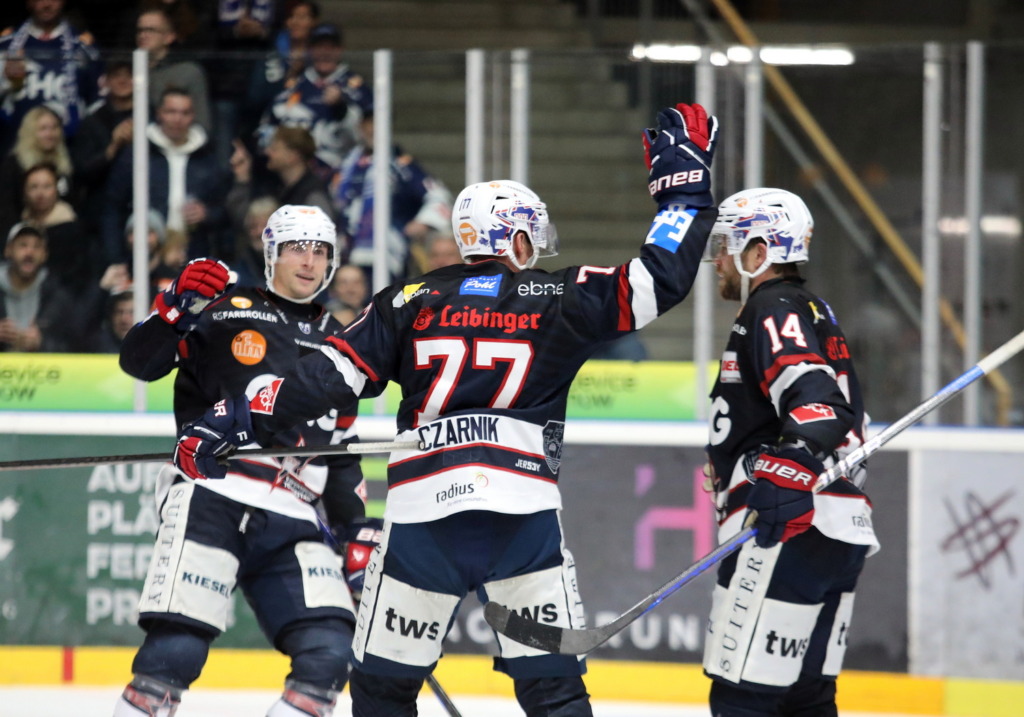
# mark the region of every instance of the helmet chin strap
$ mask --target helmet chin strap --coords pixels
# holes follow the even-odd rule
[[[521,271],[532,268],[536,264],[538,257],[538,252],[529,239],[527,241],[531,249],[531,255],[525,263],[521,264],[516,256],[514,240],[506,251],[506,255],[516,268]]]
[[[769,267],[771,263],[766,256],[762,264],[752,272],[748,272],[742,265],[742,253],[732,254],[733,262],[741,278],[741,295],[740,297],[741,305],[746,303],[749,295],[751,280],[763,274]]]

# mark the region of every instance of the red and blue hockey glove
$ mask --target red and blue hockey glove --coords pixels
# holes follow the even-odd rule
[[[219,260],[202,258],[193,260],[186,265],[180,274],[170,286],[155,299],[154,307],[164,321],[175,326],[181,330],[186,330],[194,324],[202,310],[226,291],[231,281],[231,273],[227,266]]]
[[[784,446],[763,452],[756,461],[753,474],[754,484],[748,495],[747,507],[757,515],[751,514],[757,533],[755,541],[759,547],[768,548],[802,533],[811,527],[815,509],[813,488],[819,475],[825,470],[822,462],[806,451],[795,447]]]
[[[374,549],[380,544],[383,530],[383,520],[376,518],[359,517],[353,520],[346,529],[346,541],[344,545],[344,573],[350,590],[356,603],[360,599],[364,584],[366,566]]]
[[[693,207],[709,207],[714,205],[711,189],[710,169],[717,138],[717,118],[708,115],[700,104],[681,104],[661,110],[658,115],[658,129],[644,129],[643,136],[646,163],[649,170],[649,192],[661,209],[672,203],[681,203]]]
[[[209,478],[220,479],[226,476],[227,469],[226,460],[235,447],[249,443],[254,440],[248,399],[243,395],[232,399],[224,399],[206,411],[203,417],[185,426],[178,440],[173,457],[173,464],[189,477],[195,479]]]

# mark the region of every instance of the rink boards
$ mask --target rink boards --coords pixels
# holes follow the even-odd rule
[[[869,462],[871,494],[883,551],[869,561],[859,591],[842,692],[846,709],[936,714],[1021,715],[1024,651],[1024,574],[1018,569],[1024,550],[1024,486],[1020,485],[1024,434],[1019,430],[914,428],[901,435]],[[0,473],[0,639],[0,670],[17,684],[69,679],[94,684],[120,681],[141,634],[134,625],[134,604],[152,543],[155,513],[146,507],[157,465]],[[605,623],[713,547],[714,517],[699,484],[706,427],[696,422],[568,421],[562,475],[567,540],[575,555],[590,624]],[[703,700],[707,685],[698,668],[711,576],[703,576],[592,656],[592,692],[610,699]],[[0,446],[6,459],[170,451],[174,425],[167,414],[62,413],[0,413]],[[466,601],[440,669],[454,672],[445,680],[466,680],[465,693],[508,689],[501,676],[490,677],[487,655],[491,641],[477,604]],[[224,677],[262,674],[259,668],[238,670],[239,659],[275,664],[241,599],[235,624],[218,643],[231,658]],[[384,496],[384,458],[365,460],[373,513],[381,509]],[[392,437],[391,419],[361,417],[360,432],[365,441]],[[71,649],[38,645],[77,645]]]

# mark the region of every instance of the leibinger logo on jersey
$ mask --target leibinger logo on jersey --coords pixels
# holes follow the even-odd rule
[[[436,312],[430,307],[424,307],[419,312],[413,323],[413,330],[422,331],[429,327]]]
[[[501,275],[473,277],[464,279],[460,287],[459,294],[464,295],[497,296],[502,279]]]
[[[278,392],[283,379],[277,378],[267,386],[260,390],[250,404],[250,412],[266,415],[272,415]]]
[[[558,421],[548,421],[543,430],[543,440],[545,460],[552,473],[557,473],[560,466],[564,432],[564,422]]]
[[[486,307],[481,311],[474,307],[463,306],[461,310],[449,305],[442,308],[438,326],[446,327],[501,328],[505,334],[511,334],[518,330],[538,329],[541,314],[537,313],[496,312]],[[434,315],[432,309],[428,316],[423,309],[417,317],[414,328],[420,328],[416,325],[423,321],[422,329],[427,327]]]
[[[430,450],[484,441],[491,443],[500,443],[498,432],[499,416],[459,416],[451,418],[441,419],[420,428],[417,433],[424,446],[423,450]]]
[[[267,345],[266,340],[258,331],[246,330],[236,335],[232,340],[231,351],[236,360],[245,365],[253,365],[262,361],[266,354]]]
[[[237,308],[242,309],[247,309],[252,307],[253,303],[250,299],[242,296],[235,296],[230,299],[231,305]]]
[[[727,351],[723,353],[721,361],[719,380],[723,383],[739,383],[742,381],[740,373],[738,360],[736,351]]]

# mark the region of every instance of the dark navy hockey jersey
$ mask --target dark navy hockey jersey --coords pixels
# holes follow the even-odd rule
[[[379,394],[389,380],[402,386],[402,399],[397,417],[398,439],[416,438],[426,443],[425,451],[398,451],[391,453],[386,517],[400,523],[432,520],[464,510],[478,509],[509,513],[526,513],[561,507],[557,486],[568,392],[576,373],[599,343],[640,328],[680,302],[690,291],[716,211],[679,208],[658,213],[638,258],[616,267],[576,266],[552,272],[535,269],[515,272],[497,260],[446,267],[379,292],[366,310],[322,356],[300,360],[297,372],[253,400],[254,424],[258,432],[319,411],[353,391],[366,396]],[[303,397],[319,389],[323,401],[310,405]]]
[[[806,290],[800,278],[781,278],[765,281],[752,292],[732,326],[711,397],[708,455],[718,478],[716,497],[723,539],[740,531],[754,461],[765,448],[782,442],[805,442],[811,452],[826,456],[826,465],[863,445],[868,420],[847,343],[832,309],[824,300]],[[870,503],[860,488],[867,474],[859,466],[852,475],[837,481],[816,497],[814,525],[827,535],[848,542],[877,545],[870,523]]]
[[[183,335],[154,313],[130,330],[123,342],[120,359],[122,368],[131,375],[151,382],[178,368],[174,386],[175,416],[179,431],[187,423],[200,417],[212,404],[227,396],[250,395],[291,369],[300,357],[319,351],[327,338],[339,334],[343,326],[319,305],[293,303],[263,289],[238,288],[205,309],[195,327]],[[322,497],[332,528],[364,513],[365,490],[357,455],[341,455],[328,457],[230,460],[227,478],[203,481],[204,487],[243,503],[298,518],[316,520],[310,504]],[[274,435],[267,445],[302,446],[333,444],[354,440],[355,400],[341,401],[305,422]]]

